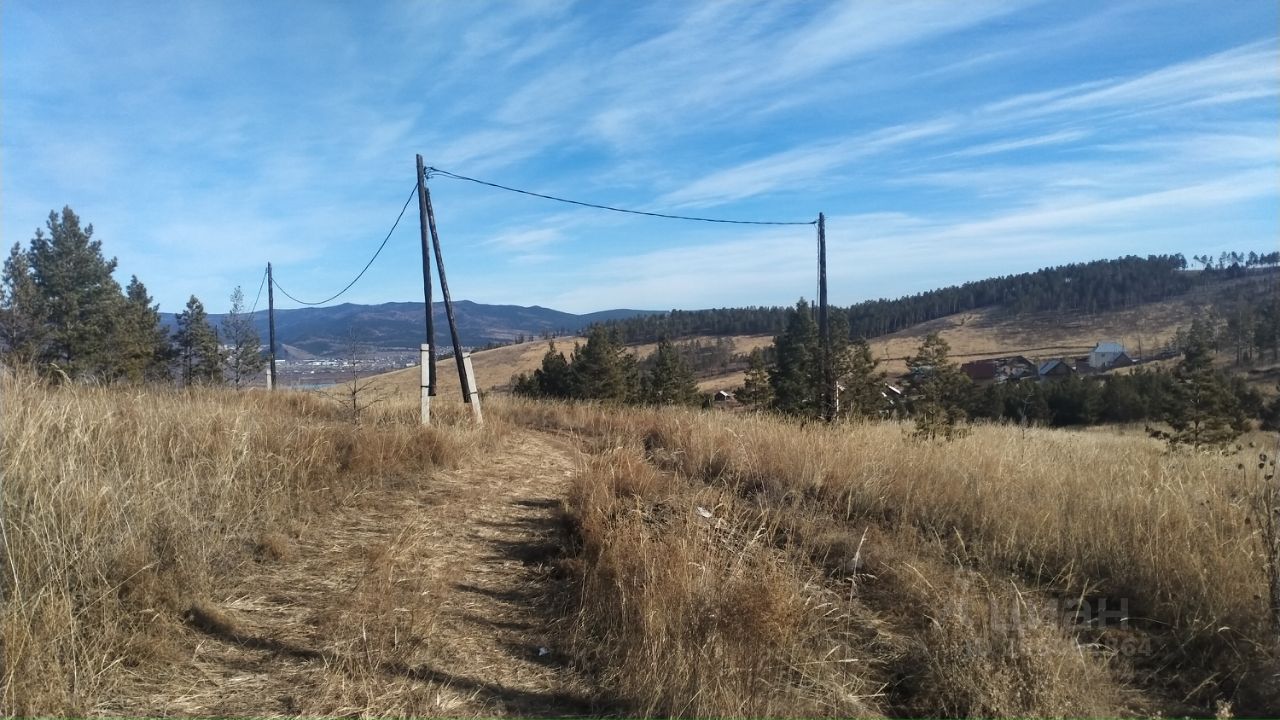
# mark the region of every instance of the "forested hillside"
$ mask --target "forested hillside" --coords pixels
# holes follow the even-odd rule
[[[870,300],[850,306],[845,311],[852,337],[872,338],[952,314],[997,306],[1012,314],[1031,312],[1072,310],[1087,313],[1121,310],[1178,296],[1197,286],[1238,278],[1252,272],[1272,272],[1280,262],[1280,251],[1268,253],[1225,253],[1216,264],[1208,256],[1195,259],[1204,269],[1190,270],[1183,255],[1133,256],[1046,268],[1033,272],[984,279],[894,299]],[[688,311],[674,310],[667,314],[631,318],[611,322],[626,343],[651,342],[661,338],[700,335],[779,334],[785,327],[787,307],[747,307]]]

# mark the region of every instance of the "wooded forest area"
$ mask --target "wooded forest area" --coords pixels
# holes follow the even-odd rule
[[[1192,270],[1181,254],[1138,256],[1063,265],[1020,274],[985,279],[893,299],[878,299],[858,303],[843,309],[851,338],[871,338],[956,313],[998,306],[1010,314],[1044,311],[1106,312],[1176,297],[1198,286],[1239,278],[1256,269],[1273,269],[1280,264],[1280,251],[1268,253],[1223,253],[1216,264],[1207,256],[1195,256],[1204,269]],[[778,334],[785,328],[788,307],[748,307],[699,310],[672,310],[669,314],[644,316],[609,322],[625,343],[653,342],[661,338],[700,335]]]

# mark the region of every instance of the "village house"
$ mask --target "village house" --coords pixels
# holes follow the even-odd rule
[[[1058,358],[1045,361],[1038,367],[1038,375],[1041,380],[1062,379],[1076,374],[1076,369],[1069,364],[1065,358]]]
[[[973,381],[978,383],[991,382],[999,383],[1037,376],[1037,365],[1022,355],[985,359],[968,362],[961,365],[961,370]]]
[[[1114,365],[1122,357],[1127,358],[1123,345],[1113,341],[1100,341],[1088,356],[1088,365],[1092,370],[1099,371],[1107,369]]]

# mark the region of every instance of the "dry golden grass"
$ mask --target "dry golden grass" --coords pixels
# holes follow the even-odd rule
[[[1172,452],[1141,435],[983,427],[953,443],[918,443],[898,424],[817,426],[758,416],[491,399],[479,431],[457,401],[437,404],[437,426],[419,428],[414,392],[374,406],[356,426],[338,405],[316,394],[44,386],[12,375],[4,377],[2,673],[0,709],[7,714],[350,715],[364,716],[622,713],[697,716],[1103,716],[1133,714],[1212,714],[1220,701],[1241,714],[1267,714],[1280,705],[1259,513],[1262,487],[1253,447],[1232,458]],[[1127,621],[1094,628],[1062,623],[1057,601],[1127,602]],[[579,470],[571,439],[588,452]]]
[[[1103,715],[1160,712],[1212,713],[1217,701],[1232,702],[1238,712],[1269,712],[1280,706],[1274,630],[1268,616],[1265,546],[1259,527],[1262,487],[1255,448],[1233,458],[1172,452],[1144,438],[984,425],[955,443],[918,443],[898,424],[806,426],[764,417],[511,401],[496,410],[519,422],[587,435],[603,454],[580,480],[571,503],[584,546],[575,646],[584,662],[600,666],[603,681],[645,714],[770,715],[774,714]],[[1102,628],[1054,622],[1063,601],[1082,600],[1125,612]]]
[[[514,375],[528,373],[541,366],[541,361],[547,350],[549,340],[537,340],[473,353],[472,358],[479,388],[486,392],[507,387]],[[418,366],[389,372],[375,377],[379,386],[416,399],[420,391],[421,372]],[[438,392],[440,397],[455,399],[462,397],[454,358],[438,360]],[[586,342],[584,337],[562,337],[554,339],[556,348],[568,356],[576,342]]]
[[[361,428],[342,421],[337,406],[301,393],[285,393],[41,386],[30,378],[4,374],[3,590],[5,602],[0,614],[3,643],[3,686],[0,709],[14,715],[102,713],[114,706],[121,683],[135,666],[163,667],[179,658],[177,641],[184,621],[217,628],[220,615],[209,602],[228,580],[258,562],[275,562],[290,556],[295,538],[306,530],[307,518],[356,501],[370,491],[423,481],[434,468],[453,466],[489,436],[464,429],[419,426],[407,407],[377,408]]]

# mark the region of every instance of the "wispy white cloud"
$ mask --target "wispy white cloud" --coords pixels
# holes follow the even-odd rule
[[[1035,136],[981,144],[962,149],[948,154],[958,157],[972,157],[988,155],[1029,148],[1070,143],[1087,137],[1089,133],[1082,130],[1066,130]]]
[[[754,196],[781,188],[804,189],[822,180],[822,175],[857,160],[908,144],[943,135],[955,126],[950,120],[937,120],[924,123],[892,127],[863,136],[814,144],[779,153],[714,172],[660,198],[658,202],[679,205],[710,205]]]
[[[560,231],[549,228],[536,228],[538,229],[514,230],[505,232],[488,239],[484,244],[508,251],[527,250],[544,247],[559,240],[562,236]]]

